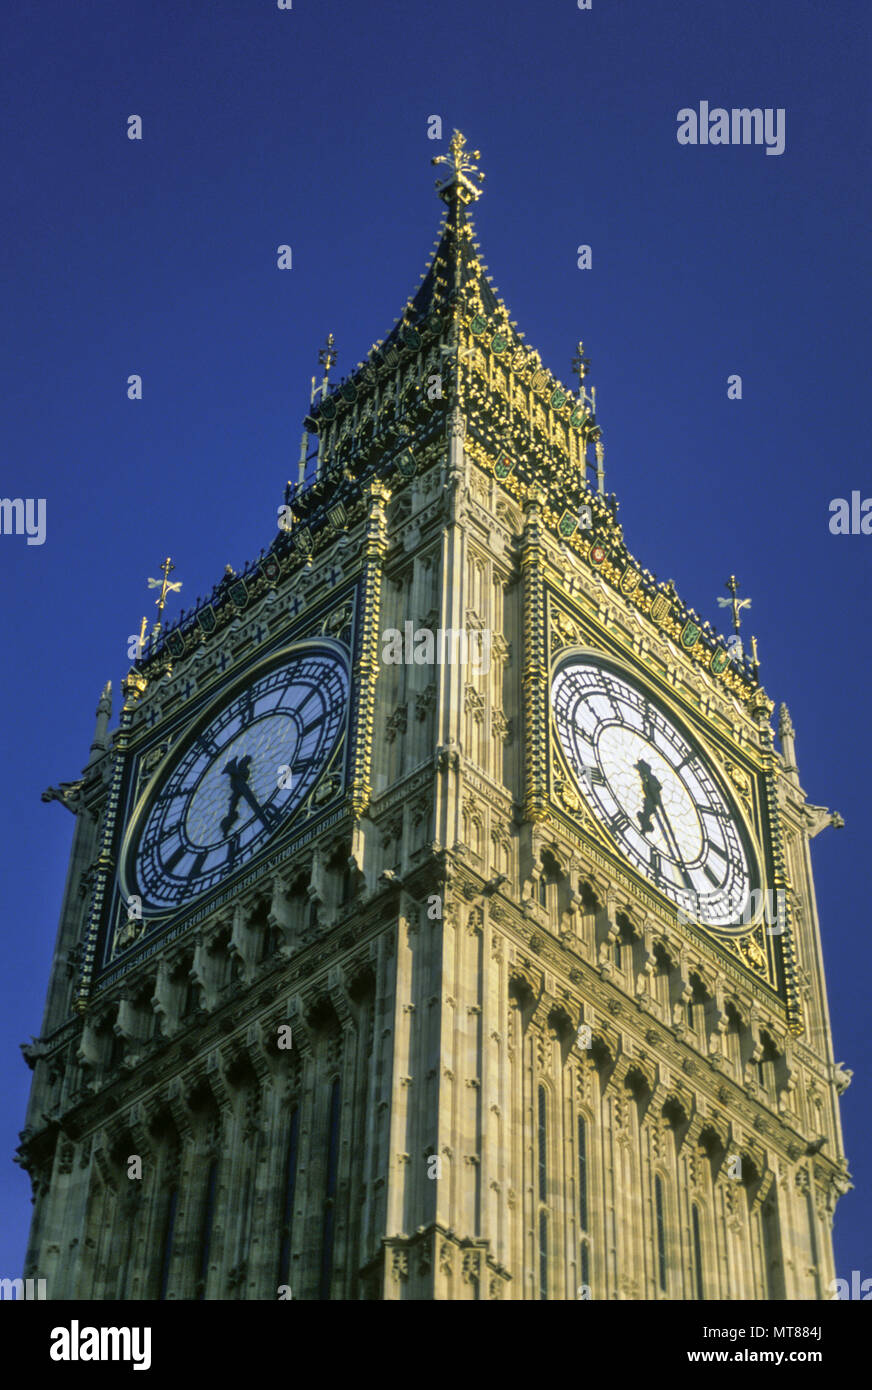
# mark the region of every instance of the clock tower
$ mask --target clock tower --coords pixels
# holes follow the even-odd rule
[[[603,439],[581,344],[570,391],[523,341],[483,266],[469,212],[481,189],[476,155],[455,132],[439,189],[446,214],[423,280],[385,340],[337,384],[332,337],[306,421],[297,479],[288,485],[269,549],[150,640],[124,682],[119,727],[110,735],[110,689],[101,697],[92,752],[81,779],[47,791],[75,815],[73,846],[41,1036],[23,1050],[35,1077],[19,1158],[32,1177],[35,1208],[26,1270],[56,1299],[826,1299],[834,1272],[830,1230],[836,1199],[848,1186],[837,1101],[850,1076],[833,1059],[809,841],[838,817],[806,801],[785,706],[775,740],[758,666],[631,554],[605,483]]]

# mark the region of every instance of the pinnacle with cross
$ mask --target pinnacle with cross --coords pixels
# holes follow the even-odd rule
[[[158,609],[158,616],[151,635],[155,638],[161,630],[163,612],[166,604],[168,594],[181,591],[182,581],[173,582],[169,580],[169,573],[173,572],[175,568],[171,561],[167,556],[161,567],[162,579],[149,578],[147,582],[149,588],[160,588],[160,593],[155,603]]]
[[[730,599],[718,597],[717,602],[720,607],[731,607],[734,632],[738,635],[740,627],[740,610],[751,606],[751,598],[737,599],[739,584],[735,576],[731,575],[729,579],[724,583],[731,595]]]

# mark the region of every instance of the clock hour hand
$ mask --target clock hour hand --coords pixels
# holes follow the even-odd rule
[[[636,769],[639,773],[644,798],[642,810],[637,813],[641,831],[646,834],[651,833],[654,828],[651,819],[651,813],[661,807],[660,793],[661,789],[661,783],[654,775],[648,763],[640,759],[635,765]]]
[[[250,754],[239,760],[231,759],[223,770],[230,777],[231,787],[231,798],[227,814],[220,824],[225,835],[238,817],[238,802],[243,798],[268,830],[273,828],[273,819],[262,806],[248,784],[252,758]]]
[[[238,818],[238,806],[240,799],[248,792],[247,781],[250,772],[251,754],[240,759],[232,758],[222,770],[230,779],[231,794],[227,813],[220,823],[221,832],[226,835]]]

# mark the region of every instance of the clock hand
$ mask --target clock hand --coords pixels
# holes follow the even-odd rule
[[[240,787],[240,794],[249,804],[255,813],[267,829],[272,829],[274,822],[272,814],[262,807],[252,791],[246,784]]]
[[[667,815],[662,803],[658,807],[656,813],[665,838],[669,844],[677,862],[680,867],[683,863],[681,851]]]
[[[643,807],[637,816],[642,832],[648,834],[654,829],[651,820],[651,813],[661,805],[660,799],[661,785],[654,775],[649,765],[643,759],[634,764],[640,776],[644,798]]]
[[[224,772],[229,776],[231,785],[231,798],[227,814],[220,824],[225,835],[238,817],[238,804],[241,798],[246,800],[267,830],[273,828],[273,819],[261,805],[248,784],[252,756],[249,754],[239,760],[231,759],[225,767]]]
[[[660,781],[654,776],[649,765],[643,760],[639,760],[636,765],[640,777],[645,798],[642,811],[636,814],[643,833],[649,833],[654,829],[651,819],[652,812],[656,815],[664,837],[688,887],[693,888],[683,868],[683,859],[678,842],[662,802]]]

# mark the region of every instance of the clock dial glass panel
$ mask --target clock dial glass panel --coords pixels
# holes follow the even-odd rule
[[[588,657],[573,657],[561,663],[552,680],[552,710],[561,748],[590,810],[608,830],[632,865],[689,915],[721,930],[748,931],[740,920],[750,889],[760,886],[752,853],[736,812],[697,745],[649,694],[616,668]]]
[[[125,886],[142,898],[143,912],[166,912],[209,891],[255,856],[305,800],[332,756],[343,727],[349,692],[348,668],[340,654],[325,648],[301,649],[272,668],[252,675],[251,681],[212,712],[204,726],[186,742],[145,804]]]

